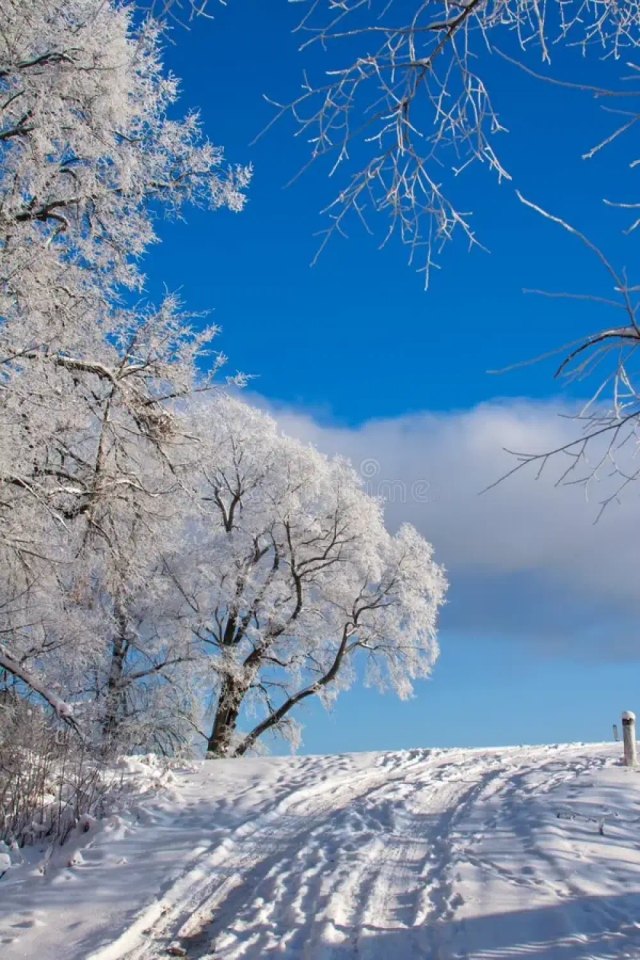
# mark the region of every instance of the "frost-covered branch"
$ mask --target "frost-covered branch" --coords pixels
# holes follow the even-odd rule
[[[598,261],[612,287],[611,295],[606,297],[588,293],[529,291],[533,293],[594,303],[603,308],[621,310],[625,315],[625,324],[603,328],[553,352],[562,356],[554,376],[570,381],[590,383],[595,375],[590,397],[572,418],[581,429],[576,437],[550,449],[539,451],[507,451],[515,457],[515,466],[489,486],[488,490],[526,467],[535,466],[537,478],[555,461],[564,462],[556,481],[556,485],[571,484],[583,487],[587,497],[593,493],[599,500],[598,519],[606,507],[618,500],[625,489],[640,478],[635,462],[640,438],[640,394],[635,384],[638,380],[637,353],[640,342],[638,287],[628,280],[625,273],[616,269],[598,246],[568,222],[520,196],[523,203],[579,240]]]
[[[56,716],[77,730],[78,726],[73,714],[73,707],[54,693],[35,675],[14,658],[10,654],[2,644],[0,644],[0,668],[10,674],[26,686],[28,690],[40,696],[55,712]]]
[[[640,40],[640,5],[634,0],[617,4],[609,0],[576,0],[543,4],[526,0],[438,0],[413,0],[409,4],[393,0],[309,0],[299,28],[301,47],[315,65],[305,72],[300,95],[289,102],[275,103],[276,118],[289,113],[298,125],[298,135],[308,140],[311,150],[309,164],[326,157],[331,176],[340,186],[325,212],[330,220],[320,247],[334,234],[345,234],[351,221],[360,220],[371,230],[370,214],[382,213],[387,221],[386,239],[397,233],[428,281],[435,257],[444,243],[459,233],[471,244],[478,242],[470,217],[456,202],[456,178],[472,163],[482,163],[501,180],[509,178],[496,147],[496,135],[505,131],[493,103],[487,68],[491,55],[502,42],[523,52],[534,48],[541,59],[548,62],[554,45],[573,45],[615,57],[637,48]],[[327,62],[323,78],[317,71],[320,56]]]

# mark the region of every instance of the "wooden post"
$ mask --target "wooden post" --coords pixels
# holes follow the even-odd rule
[[[638,766],[635,727],[635,722],[636,718],[634,713],[630,711],[624,711],[622,714],[623,740],[624,754],[624,762],[626,766],[633,767]]]
[[[614,741],[618,742],[619,740],[619,735],[618,728],[617,724],[613,724],[613,731]]]

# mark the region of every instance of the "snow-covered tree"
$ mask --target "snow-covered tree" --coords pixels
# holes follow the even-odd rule
[[[209,463],[202,471],[203,505],[207,510],[206,521],[199,524],[187,553],[168,562],[167,570],[190,611],[194,633],[207,657],[214,716],[208,737],[209,752],[217,756],[241,756],[268,730],[283,733],[295,741],[296,729],[290,711],[313,694],[328,703],[352,683],[360,665],[368,681],[406,697],[411,693],[413,679],[427,676],[437,655],[436,619],[446,586],[443,571],[433,560],[431,546],[408,524],[392,536],[384,526],[381,502],[365,494],[357,475],[343,458],[329,459],[311,447],[279,434],[275,422],[261,411],[223,395],[211,404],[203,424],[208,432]],[[241,733],[237,726],[241,712],[255,723]]]
[[[195,330],[173,296],[157,308],[129,306],[144,280],[138,262],[147,247],[156,240],[154,217],[162,210],[175,216],[185,202],[240,210],[250,171],[226,166],[221,150],[202,138],[196,113],[177,121],[168,115],[177,97],[177,80],[162,70],[160,26],[150,19],[137,26],[132,7],[102,0],[9,0],[3,7],[0,33],[0,662],[5,675],[35,690],[60,711],[61,692],[80,692],[86,687],[86,671],[104,661],[105,650],[118,660],[123,611],[161,552],[160,549],[178,513],[186,508],[191,465],[200,456],[182,403],[194,390],[208,389],[223,357],[209,357],[209,374],[198,373],[216,328]],[[89,629],[100,600],[103,630]],[[158,660],[147,657],[147,666],[159,672]],[[159,555],[142,548],[152,543],[160,550]]]
[[[195,113],[180,121],[169,120],[167,112],[177,96],[176,80],[161,71],[159,26],[150,21],[135,29],[131,8],[98,0],[8,0],[0,43],[0,90],[2,94],[0,193],[0,352],[5,408],[0,463],[15,465],[2,471],[5,481],[49,504],[63,502],[62,513],[91,512],[87,503],[114,489],[112,473],[118,452],[125,486],[131,486],[136,472],[116,432],[146,444],[145,459],[172,434],[168,403],[193,389],[196,362],[216,331],[211,328],[195,334],[170,297],[158,311],[139,312],[123,306],[123,290],[141,288],[139,257],[155,238],[151,201],[175,214],[184,201],[240,209],[248,172],[224,168],[221,151],[202,139]]]

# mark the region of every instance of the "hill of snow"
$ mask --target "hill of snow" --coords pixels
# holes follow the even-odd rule
[[[640,775],[620,765],[621,746],[581,744],[474,750],[413,750],[392,753],[206,762],[158,781],[129,810],[91,827],[83,840],[56,851],[44,875],[27,862],[13,864],[0,880],[0,955],[3,960],[140,960],[185,954],[192,960],[393,960],[473,958],[479,960],[566,960],[640,957]]]

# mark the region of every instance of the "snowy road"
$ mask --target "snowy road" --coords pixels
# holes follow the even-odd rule
[[[192,960],[256,960],[270,956],[292,960],[451,960],[461,956],[481,960],[523,960],[640,957],[640,776],[619,766],[619,747],[571,745],[471,751],[416,750],[393,753],[205,763],[179,780],[172,795],[142,804],[130,817],[131,833],[119,826],[115,839],[103,830],[82,853],[80,862],[37,879],[13,869],[0,883],[0,938],[2,960],[156,960],[178,943]]]

